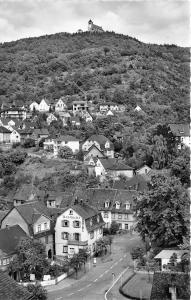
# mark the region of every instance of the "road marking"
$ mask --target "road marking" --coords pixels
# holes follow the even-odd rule
[[[85,287],[88,287],[92,285],[93,284],[89,284]]]
[[[117,278],[112,284],[110,288],[109,288],[105,294],[105,300],[107,300],[107,295],[109,292],[117,282],[120,278],[127,270],[126,268],[124,271],[120,273],[120,274]]]
[[[54,300],[61,300],[63,298],[61,297],[57,298]]]
[[[93,282],[95,282],[99,279],[97,277]]]
[[[74,294],[75,293],[72,293],[70,294],[67,295],[70,296]]]
[[[103,275],[102,273],[99,277],[99,278],[103,277]]]

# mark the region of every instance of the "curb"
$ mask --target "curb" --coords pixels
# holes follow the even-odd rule
[[[127,298],[134,300],[149,300],[148,298],[144,298],[142,297],[141,299],[138,297],[132,296],[128,294],[125,292],[124,293],[123,287],[137,274],[135,273],[131,275],[122,285],[119,289],[120,294]]]

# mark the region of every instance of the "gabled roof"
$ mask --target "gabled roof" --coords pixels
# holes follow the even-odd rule
[[[40,216],[43,215],[49,218],[50,218],[50,213],[46,206],[38,201],[32,201],[34,202],[29,202],[18,206],[16,207],[15,208],[23,218],[26,222],[29,225],[33,225]]]
[[[5,229],[0,229],[0,250],[7,255],[11,255],[15,253],[16,248],[22,238],[26,237],[26,233],[23,230],[19,225],[14,225],[14,226],[3,228]]]
[[[6,133],[9,134],[7,133],[11,134],[11,131],[4,127],[5,126],[0,126],[0,133]]]
[[[172,132],[175,136],[183,136],[187,137],[185,136],[190,136],[190,128],[189,124],[169,124],[170,128]]]
[[[2,211],[1,209],[0,214],[0,222],[1,224],[1,220],[5,217],[5,214],[6,216],[9,211],[10,210],[4,210]],[[1,202],[1,198],[0,200]]]
[[[101,145],[99,146],[105,146],[105,144],[108,140],[110,142],[108,138],[107,138],[103,135],[93,135],[91,136],[86,140],[91,141],[95,141]]]
[[[104,169],[113,170],[133,170],[133,168],[127,165],[122,162],[119,162],[117,159],[113,158],[99,158],[100,161],[104,168]]]
[[[49,133],[47,128],[43,128],[41,129],[34,129],[33,133],[39,135],[48,135]]]
[[[141,175],[136,175],[132,177],[132,178],[125,182],[125,189],[140,191],[143,191],[148,189],[148,182],[150,181],[148,176],[146,175],[145,175],[139,174]],[[117,181],[116,184],[114,182],[114,187],[117,188]]]
[[[64,141],[66,142],[73,141],[80,141],[73,136],[69,135],[63,135],[59,137],[54,140],[60,141]]]
[[[86,156],[93,148],[96,148],[97,152],[98,150],[104,157],[104,153],[94,144],[92,144],[92,145],[85,153]]]
[[[158,259],[170,259],[174,252],[176,254],[178,259],[182,257],[181,256],[185,253],[189,253],[189,250],[182,250],[178,249],[180,250],[174,249],[176,250],[172,249],[165,249],[161,251],[159,252],[161,253],[159,253],[153,258]]]
[[[20,285],[15,281],[7,274],[4,272],[0,271],[0,299],[5,300],[31,300],[35,299],[28,291],[27,289]]]

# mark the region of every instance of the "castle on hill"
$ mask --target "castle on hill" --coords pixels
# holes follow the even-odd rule
[[[93,32],[104,32],[103,28],[100,26],[93,24],[93,21],[90,19],[88,22],[88,31]]]

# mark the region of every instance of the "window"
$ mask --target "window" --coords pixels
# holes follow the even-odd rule
[[[104,218],[108,218],[108,213],[106,211],[104,214]]]
[[[112,219],[115,219],[115,213],[112,213]]]
[[[99,229],[99,234],[102,234],[102,228]]]
[[[69,221],[67,220],[62,220],[62,227],[69,227]]]
[[[128,229],[128,224],[125,224],[125,229]]]
[[[105,204],[105,208],[108,208],[109,206],[109,201],[106,201]]]
[[[63,246],[63,253],[68,253],[68,246]]]
[[[94,237],[94,231],[90,232],[90,238],[93,239]]]
[[[41,225],[42,224],[38,225],[37,230],[37,232],[41,232]]]
[[[45,231],[47,228],[47,223],[45,221],[44,226]]]
[[[128,219],[128,214],[124,214],[124,218],[127,219]]]
[[[74,233],[73,236],[74,236],[74,240],[79,241],[80,239],[80,234],[78,233]]]
[[[73,211],[71,209],[69,213],[71,215],[73,215]]]
[[[74,248],[70,248],[70,254],[74,254],[75,252],[74,253]]]
[[[122,219],[122,213],[118,213],[118,219]]]
[[[73,221],[73,227],[75,228],[79,228],[80,226],[80,222],[78,221]]]
[[[61,234],[61,238],[65,240],[68,240],[68,235],[70,235],[66,232],[62,232]]]
[[[90,219],[90,226],[94,225],[93,224],[92,219]]]
[[[47,245],[49,241],[48,240],[48,236],[45,236],[45,242]]]
[[[128,202],[125,204],[126,210],[129,210],[130,208],[130,203]]]
[[[100,216],[98,214],[97,219],[98,224],[100,221]]]
[[[119,209],[120,208],[120,204],[117,200],[115,203],[116,209]]]

